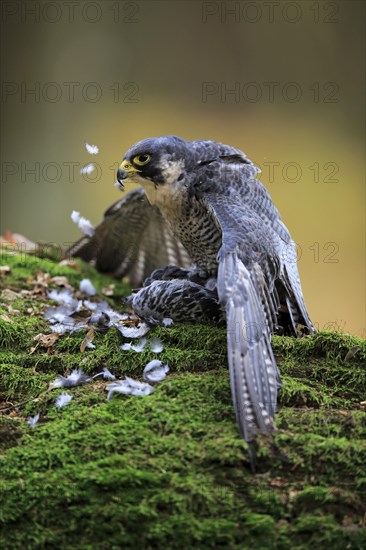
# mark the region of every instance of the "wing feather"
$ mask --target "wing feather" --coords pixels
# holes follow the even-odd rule
[[[283,304],[287,301],[293,318],[303,319],[308,327],[312,327],[303,299],[295,258],[287,259],[283,251],[295,248],[288,232],[263,185],[256,179],[257,171],[254,166],[239,164],[226,165],[224,172],[219,162],[216,167],[210,167],[205,177],[200,173],[200,181],[204,181],[205,193],[197,194],[222,230],[222,245],[218,255],[218,277],[217,284],[219,299],[226,311],[228,356],[232,394],[238,422],[244,439],[249,442],[253,440],[258,432],[271,433],[274,429],[274,421],[280,377],[271,345],[271,334],[276,328],[280,301],[275,282],[280,281],[286,294]]]
[[[170,229],[166,224],[159,210],[148,202],[143,189],[138,189],[131,192],[108,208],[101,223],[97,226],[92,237],[85,236],[70,247],[65,253],[65,257],[79,257],[88,262],[93,262],[99,271],[110,274],[118,278],[127,276],[133,285],[138,286],[154,269],[159,268],[171,263],[184,268],[190,266],[192,262],[179,239],[173,235]]]
[[[273,422],[277,399],[277,393],[279,377],[276,364],[270,344],[270,336],[268,326],[261,303],[249,272],[240,259],[236,251],[220,253],[218,276],[218,293],[220,302],[226,307],[228,356],[232,395],[237,419],[241,433],[245,440],[249,442],[254,439],[258,431],[269,432],[273,431]]]

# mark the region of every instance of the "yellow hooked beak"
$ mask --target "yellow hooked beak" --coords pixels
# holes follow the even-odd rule
[[[123,190],[124,188],[124,183],[129,181],[129,176],[135,173],[141,172],[141,171],[135,168],[129,161],[125,160],[120,164],[120,165],[117,172],[117,181],[116,186],[117,184],[119,188]]]

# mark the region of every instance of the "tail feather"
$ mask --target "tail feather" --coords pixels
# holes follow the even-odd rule
[[[227,322],[227,339],[230,376],[232,395],[237,419],[243,438],[248,442],[253,441],[258,432],[271,433],[274,429],[274,414],[276,409],[279,374],[271,347],[269,329],[260,299],[261,290],[256,287],[251,274],[235,252],[228,252],[219,257],[218,284],[218,291],[220,302],[225,306]],[[259,280],[254,277],[254,281]]]

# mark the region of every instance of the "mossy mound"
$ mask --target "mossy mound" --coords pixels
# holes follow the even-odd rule
[[[0,518],[1,526],[0,545],[1,549],[64,548],[92,549],[149,548],[306,549],[310,548],[357,549],[365,548],[366,430],[366,343],[349,335],[327,332],[301,339],[274,337],[273,344],[284,383],[280,398],[274,449],[264,438],[257,443],[258,466],[256,474],[251,473],[245,443],[240,439],[233,414],[226,360],[225,329],[195,325],[153,329],[153,335],[163,339],[164,351],[158,356],[171,367],[169,374],[150,397],[116,396],[106,401],[106,382],[100,380],[68,390],[74,397],[69,405],[58,410],[53,403],[62,390],[49,390],[49,383],[59,374],[68,375],[73,368],[81,368],[91,376],[107,366],[119,379],[127,374],[140,379],[144,364],[155,356],[148,350],[141,353],[120,351],[122,336],[114,329],[95,335],[93,350],[79,351],[84,334],[63,335],[50,347],[35,346],[35,335],[51,333],[41,311],[52,303],[34,281],[37,277],[52,288],[52,277],[64,276],[76,289],[81,278],[90,277],[100,293],[111,281],[78,262],[75,267],[61,266],[51,260],[9,256],[2,260],[12,269],[0,281],[0,291],[7,288],[0,305],[0,454],[1,488]],[[109,300],[116,308],[129,289],[118,282]],[[26,417],[40,412],[40,421],[32,431],[26,422]]]

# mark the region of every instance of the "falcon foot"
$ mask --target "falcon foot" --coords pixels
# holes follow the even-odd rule
[[[143,285],[145,287],[149,285],[154,281],[166,281],[176,279],[182,279],[196,283],[199,285],[204,286],[208,278],[205,272],[192,269],[185,269],[178,267],[174,265],[168,265],[167,267],[161,268],[156,269],[144,280]]]

